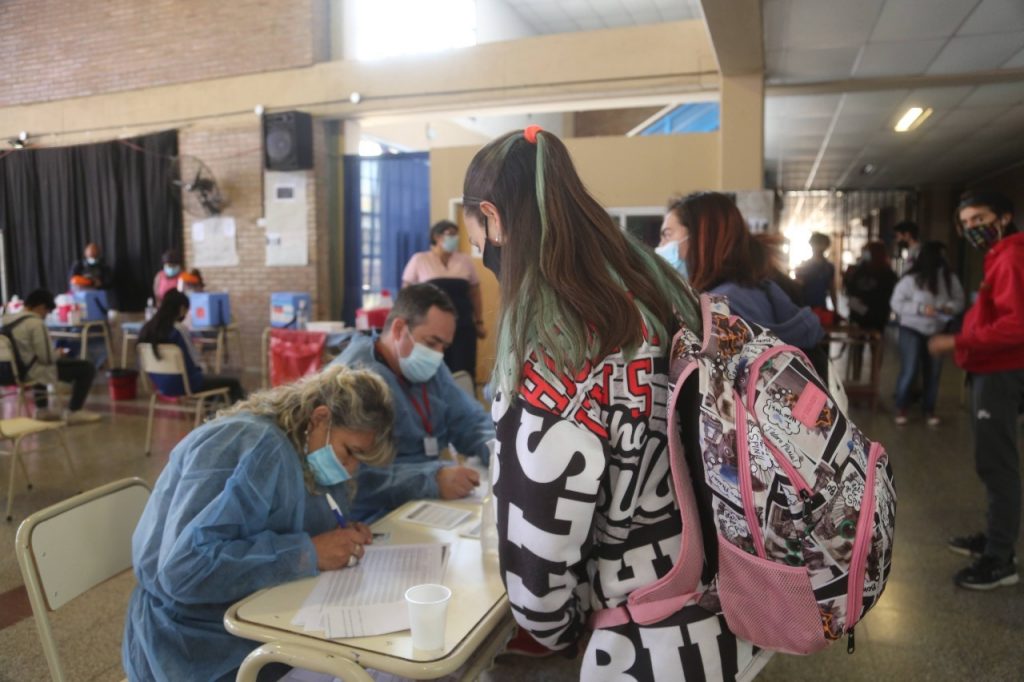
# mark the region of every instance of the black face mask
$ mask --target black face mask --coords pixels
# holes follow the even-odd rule
[[[490,240],[489,235],[488,224],[485,217],[485,242],[482,255],[483,265],[492,272],[500,282],[501,256],[501,247],[493,244]]]

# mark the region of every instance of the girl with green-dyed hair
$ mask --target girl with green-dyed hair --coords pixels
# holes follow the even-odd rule
[[[604,208],[588,193],[574,167],[567,149],[557,136],[532,126],[494,140],[478,152],[470,164],[464,183],[464,215],[471,242],[484,250],[484,262],[499,277],[502,300],[495,379],[506,391],[518,384],[522,364],[539,346],[552,354],[557,367],[571,374],[618,348],[630,354],[642,341],[645,322],[658,336],[670,338],[680,319],[696,330],[700,330],[699,301],[686,282],[655,253],[619,228]]]
[[[764,662],[755,659],[752,645],[739,643],[714,611],[690,602],[652,624],[638,624],[623,606],[630,594],[674,570],[697,583],[704,562],[678,565],[683,526],[668,459],[669,350],[673,333],[684,323],[700,334],[697,296],[663,258],[622,232],[582,184],[564,144],[554,135],[532,126],[493,141],[474,156],[464,181],[464,216],[470,240],[483,250],[484,264],[499,276],[502,298],[492,415],[498,440],[492,475],[501,573],[521,634],[552,650],[573,650],[586,640],[580,677],[589,682],[630,678],[640,680],[738,679]],[[696,410],[684,416],[681,432],[696,442]],[[598,626],[589,637],[588,619],[596,613]]]

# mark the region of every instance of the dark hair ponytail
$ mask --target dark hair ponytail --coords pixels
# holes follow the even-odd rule
[[[185,294],[175,289],[166,292],[157,310],[151,319],[144,324],[139,333],[138,342],[152,344],[155,357],[160,358],[158,345],[169,341],[173,329],[178,320],[182,307],[188,310],[190,306],[190,300]]]

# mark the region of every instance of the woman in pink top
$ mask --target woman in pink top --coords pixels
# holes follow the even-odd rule
[[[158,305],[167,291],[178,288],[180,277],[181,279],[181,258],[179,254],[176,250],[168,250],[162,256],[162,269],[155,275],[153,283],[153,291],[156,304]]]
[[[457,312],[457,325],[455,339],[445,354],[445,362],[452,372],[464,370],[475,376],[476,358],[476,339],[484,337],[486,332],[483,321],[479,278],[472,259],[466,254],[458,251],[459,238],[457,224],[443,219],[430,228],[430,250],[413,255],[403,271],[402,286],[428,282],[434,284],[449,294],[455,304]]]

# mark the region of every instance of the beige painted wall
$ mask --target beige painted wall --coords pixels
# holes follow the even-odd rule
[[[671,196],[699,190],[719,190],[719,133],[671,136],[578,138],[565,140],[581,177],[591,193],[606,207],[663,206]],[[465,171],[479,147],[458,147],[433,150],[430,157],[431,221],[452,217],[452,199],[461,200]],[[477,382],[482,383],[488,381],[494,358],[494,337],[499,301],[497,281],[479,260],[474,260],[480,279],[487,336],[478,346]],[[462,250],[469,252],[464,229],[462,232]]]

